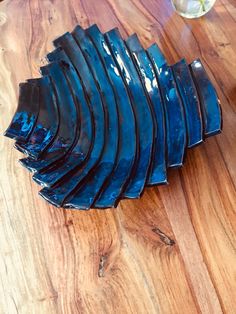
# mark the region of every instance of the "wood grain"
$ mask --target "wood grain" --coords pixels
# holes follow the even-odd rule
[[[234,0],[218,0],[214,8],[206,17],[196,20],[185,20],[174,13],[170,1],[154,0],[57,0],[5,0],[0,3],[0,105],[1,133],[7,128],[16,107],[18,83],[28,78],[39,76],[38,69],[45,62],[44,55],[52,49],[52,40],[63,32],[71,31],[78,22],[85,27],[96,22],[104,32],[118,25],[124,38],[136,31],[145,47],[156,41],[166,54],[170,64],[185,56],[188,62],[200,56],[217,89],[222,105],[224,120],[224,130],[221,135],[207,140],[205,144],[189,151],[183,169],[169,171],[169,186],[147,188],[142,198],[134,201],[128,200],[121,202],[117,209],[84,212],[52,208],[37,195],[39,188],[32,182],[30,174],[17,163],[21,154],[12,148],[13,142],[1,136],[0,143],[0,197],[1,221],[0,244],[1,253],[0,264],[0,313],[138,313],[185,313],[236,314],[236,191],[236,6]]]

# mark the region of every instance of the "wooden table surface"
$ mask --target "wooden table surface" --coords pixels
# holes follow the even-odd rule
[[[145,47],[156,41],[164,51],[169,62],[173,63],[183,57],[189,62],[200,56],[217,90],[222,104],[224,123],[223,134],[209,139],[202,145],[188,152],[183,169],[169,171],[169,186],[147,188],[141,200],[124,200],[117,208],[103,211],[93,210],[87,212],[58,209],[49,205],[37,195],[39,188],[32,180],[30,174],[17,163],[21,155],[13,147],[13,141],[1,136],[0,152],[0,210],[1,227],[0,236],[0,313],[8,314],[21,313],[90,313],[164,313],[168,314],[221,313],[236,313],[236,195],[235,191],[236,175],[236,0],[218,0],[214,8],[206,17],[196,20],[186,20],[174,13],[169,0],[10,0],[0,1],[0,120],[1,133],[6,129],[16,108],[19,82],[31,77],[38,77],[38,67],[45,63],[44,55],[53,49],[52,40],[59,35],[72,29],[79,22],[84,28],[96,22],[103,32],[118,26],[124,38],[136,31]]]

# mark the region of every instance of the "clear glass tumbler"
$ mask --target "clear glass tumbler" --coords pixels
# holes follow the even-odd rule
[[[176,11],[182,16],[188,18],[197,18],[202,16],[208,12],[212,8],[216,1],[217,0],[172,0],[172,3]]]

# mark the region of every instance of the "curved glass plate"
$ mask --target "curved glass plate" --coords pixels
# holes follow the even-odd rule
[[[36,122],[38,114],[39,108],[39,94],[38,87],[33,84],[27,82],[19,84],[19,97],[17,109],[11,122],[4,134],[7,137],[14,139],[25,142],[30,135]]]
[[[52,81],[53,87],[54,87],[58,105],[60,121],[58,132],[53,142],[47,150],[39,160],[34,160],[30,158],[25,158],[20,160],[21,164],[31,171],[34,172],[39,171],[45,169],[53,163],[57,161],[61,158],[65,156],[72,147],[76,138],[77,134],[77,123],[78,117],[76,105],[69,89],[68,84],[62,70],[61,66],[57,63],[52,63],[41,68],[41,70],[43,75],[49,75]]]
[[[177,89],[172,72],[171,68],[167,64],[165,59],[162,53],[156,44],[154,44],[147,49],[148,54],[155,70],[156,75],[157,75],[160,88],[165,111],[166,123],[167,149],[167,163],[168,167],[178,167],[183,165],[183,160],[185,152],[186,144],[186,130],[184,112],[182,103],[178,93]]]
[[[62,49],[56,49],[47,56],[50,61],[54,61],[63,62],[66,71],[64,72],[74,98],[77,99],[79,106],[79,116],[80,132],[79,137],[77,142],[70,153],[65,156],[65,159],[61,160],[60,163],[54,164],[43,172],[40,172],[33,175],[33,179],[37,182],[43,186],[51,187],[65,176],[76,167],[80,165],[86,161],[90,154],[93,143],[94,138],[93,117],[90,106],[86,100],[82,85],[78,76],[75,69],[71,63],[68,57]]]
[[[119,138],[119,148],[116,165],[112,175],[98,197],[93,206],[99,208],[115,207],[125,187],[129,181],[133,165],[134,165],[136,153],[136,130],[135,119],[127,89],[120,73],[111,54],[111,52],[102,34],[96,25],[93,25],[86,30],[86,32],[90,37],[94,44],[99,54],[111,83],[114,91],[118,106]]]
[[[220,104],[216,91],[209,78],[205,70],[203,65],[199,59],[194,61],[190,65],[191,72],[196,86],[201,104],[204,128],[204,134],[206,137],[214,135],[220,133],[222,129],[222,118]]]
[[[64,207],[85,209],[89,209],[94,202],[99,192],[102,188],[107,179],[111,176],[116,163],[119,137],[117,106],[115,96],[111,85],[99,56],[93,44],[81,27],[77,26],[72,33],[77,43],[81,49],[89,66],[97,84],[101,91],[103,102],[105,106],[107,114],[107,131],[105,145],[103,153],[98,165],[84,185],[79,186],[66,200],[63,205]]]
[[[126,41],[128,47],[132,55],[139,74],[146,91],[147,97],[149,99],[150,105],[152,109],[154,128],[154,145],[150,171],[147,183],[148,185],[161,184],[167,184],[166,157],[165,122],[164,111],[160,95],[157,79],[152,65],[136,34],[132,34]]]
[[[94,144],[87,163],[81,167],[77,167],[70,175],[68,179],[58,183],[54,188],[44,188],[38,193],[44,198],[54,205],[60,208],[67,196],[69,196],[82,182],[86,180],[86,177],[98,163],[101,157],[103,150],[105,141],[106,129],[105,111],[101,99],[100,94],[96,85],[94,79],[85,59],[81,51],[73,37],[69,32],[54,41],[54,44],[58,47],[62,47],[74,66],[83,83],[84,90],[90,102],[91,107],[93,111],[94,121],[95,126],[94,133]]]
[[[39,91],[39,98],[40,108],[36,124],[27,142],[26,143],[16,142],[15,145],[17,149],[34,159],[38,159],[43,152],[55,138],[59,125],[59,120],[57,104],[55,98],[55,96],[52,90],[52,86],[49,77],[45,76],[37,79],[28,80],[29,83],[38,85]]]
[[[147,101],[143,87],[130,55],[119,33],[118,29],[113,29],[105,34],[105,37],[112,52],[113,56],[117,63],[118,68],[122,74],[128,88],[132,100],[132,104],[135,115],[137,126],[137,137],[136,139],[139,145],[139,150],[136,154],[137,161],[133,170],[133,174],[127,187],[123,194],[124,197],[131,198],[135,198],[140,197],[145,185],[148,175],[148,171],[151,161],[152,149],[153,145],[154,129],[151,110]]]
[[[34,173],[33,179],[44,187],[39,194],[50,203],[58,207],[88,209],[92,207],[103,208],[116,206],[121,198],[136,198],[141,196],[145,185],[163,184],[167,182],[166,167],[177,167],[182,165],[186,147],[193,147],[202,142],[204,137],[220,133],[222,126],[222,120],[220,104],[217,94],[200,60],[196,60],[188,66],[184,59],[171,66],[168,65],[164,56],[155,43],[145,51],[136,34],[123,41],[117,28],[104,34],[100,32],[97,26],[93,25],[85,31],[78,25],[71,34],[66,33],[54,41],[56,49],[48,55],[49,64],[41,69],[43,77],[36,79],[29,79],[26,83],[20,84],[20,92],[18,106],[11,123],[6,131],[5,135],[16,140],[15,147],[29,156],[19,161]]]
[[[172,66],[172,68],[176,83],[184,106],[187,129],[188,148],[193,147],[203,142],[203,131],[202,118],[199,98],[187,63],[184,58],[177,63]]]

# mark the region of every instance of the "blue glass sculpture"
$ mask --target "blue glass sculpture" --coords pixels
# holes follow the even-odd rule
[[[66,33],[53,41],[56,49],[47,55],[49,64],[41,68],[42,78],[30,79],[25,83],[21,83],[17,111],[4,135],[16,140],[15,147],[27,156],[19,161],[25,167],[34,173],[33,179],[44,188],[38,193],[50,203],[58,207],[83,209],[116,207],[122,198],[140,198],[146,185],[167,184],[167,167],[179,167],[183,165],[186,148],[191,148],[203,142],[206,137],[220,133],[222,128],[222,118],[220,104],[216,92],[199,58],[188,65],[184,59],[170,66],[159,48],[155,43],[145,51],[135,33],[124,41],[116,28],[103,35],[95,24],[84,31],[79,25],[70,33]]]

